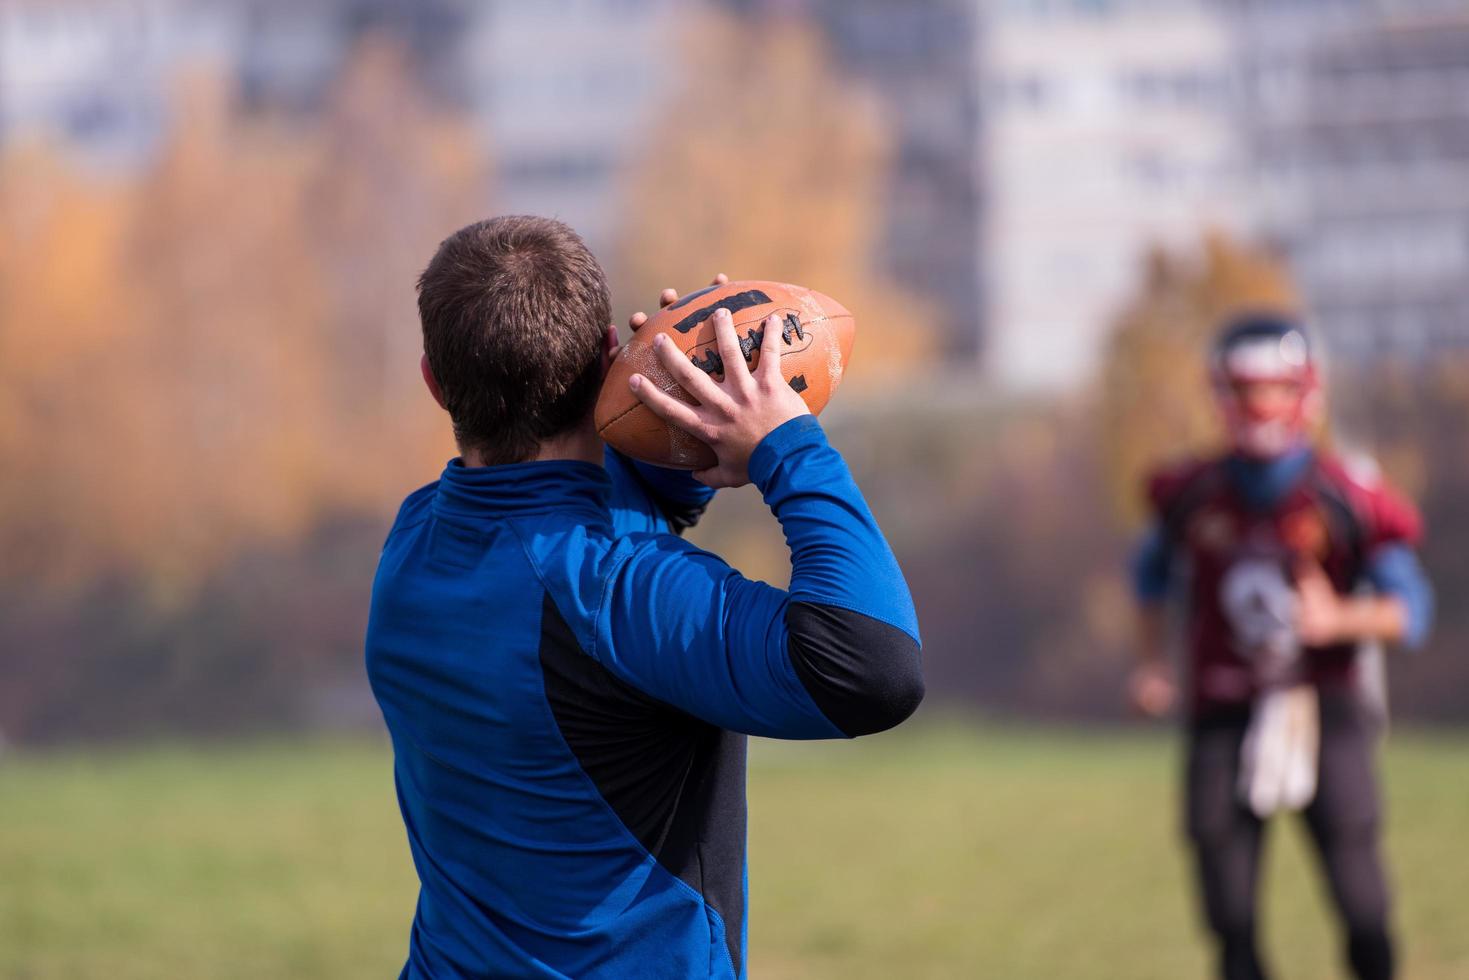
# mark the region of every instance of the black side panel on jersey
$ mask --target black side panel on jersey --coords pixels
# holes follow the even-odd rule
[[[698,891],[723,920],[729,951],[738,974],[741,965],[744,904],[743,884],[746,828],[745,765],[746,737],[717,728],[645,694],[621,680],[585,653],[548,593],[544,595],[539,655],[547,700],[563,738],[603,798],[637,840],[666,869]]]
[[[790,662],[801,682],[823,714],[849,738],[885,730],[908,718],[922,700],[924,691],[919,644],[907,633],[885,622],[845,608],[816,603],[792,602],[786,612]]]

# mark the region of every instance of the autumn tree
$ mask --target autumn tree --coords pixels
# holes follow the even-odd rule
[[[9,142],[0,158],[0,486],[0,728],[16,737],[152,729],[171,721],[202,726],[288,714],[313,665],[346,655],[356,677],[363,601],[381,529],[406,491],[430,479],[453,450],[449,426],[418,380],[417,274],[444,233],[484,213],[486,165],[467,122],[424,96],[397,45],[369,36],[356,49],[317,116],[242,110],[233,83],[206,65],[178,80],[166,138],[142,170],[86,174],[61,150]]]
[[[129,343],[131,286],[118,261],[132,212],[127,201],[113,191],[68,174],[52,147],[30,145],[8,149],[0,164],[0,326],[0,554],[0,579],[15,582],[60,581],[95,544],[97,534],[111,539],[124,531],[106,526],[118,514],[93,515],[98,492],[121,466],[111,444],[121,427],[108,403],[121,394],[114,362]]]
[[[420,481],[433,477],[454,451],[447,420],[425,393],[417,366],[422,344],[416,306],[415,281],[441,240],[455,229],[485,216],[489,165],[464,118],[433,103],[414,82],[407,48],[390,38],[369,36],[361,42],[332,90],[300,201],[304,238],[314,256],[328,305],[318,329],[329,348],[333,465],[355,477],[334,491],[338,503],[375,510],[396,504],[403,494],[405,473]]]
[[[1145,260],[1138,290],[1117,319],[1103,356],[1100,399],[1101,437],[1107,487],[1117,515],[1129,524],[1141,518],[1140,484],[1146,471],[1171,456],[1203,451],[1217,444],[1220,435],[1207,376],[1205,355],[1216,329],[1232,314],[1246,310],[1293,311],[1298,305],[1294,289],[1283,266],[1269,254],[1242,246],[1219,234],[1210,234],[1196,255],[1173,254],[1156,248]]]
[[[743,18],[706,11],[687,22],[676,56],[685,82],[660,113],[633,168],[616,273],[625,295],[649,297],[664,285],[701,283],[716,269],[736,277],[797,282],[831,295],[855,312],[858,336],[850,378],[856,384],[904,375],[933,355],[935,314],[931,307],[899,289],[874,266],[885,175],[890,165],[891,140],[871,99],[837,72],[816,28],[794,17],[770,14]]]
[[[369,38],[360,45],[331,93],[319,124],[238,111],[232,84],[206,68],[179,80],[170,133],[150,168],[105,180],[73,174],[64,156],[41,149],[10,150],[0,166],[0,454],[0,514],[4,515],[5,580],[73,587],[102,573],[143,573],[165,594],[187,597],[190,582],[249,542],[298,538],[325,514],[343,508],[383,513],[454,452],[447,424],[420,386],[414,281],[441,236],[482,211],[486,170],[465,122],[435,108],[415,85],[406,60],[391,42]]]
[[[256,535],[289,538],[302,533],[317,514],[327,463],[321,453],[331,440],[324,395],[330,353],[319,326],[327,312],[327,296],[300,219],[302,188],[313,151],[272,120],[240,120],[233,113],[231,88],[216,76],[202,71],[179,84],[175,126],[156,164],[136,188],[135,218],[125,254],[118,258],[136,292],[124,309],[131,321],[130,356],[119,366],[133,390],[116,409],[136,418],[125,446],[134,518],[113,515],[109,522],[134,525],[128,551],[144,566],[175,580],[204,570]]]

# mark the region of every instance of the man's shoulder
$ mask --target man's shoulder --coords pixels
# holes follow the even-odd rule
[[[408,495],[400,506],[388,536],[402,529],[420,523],[429,516],[432,510],[432,505],[440,482],[436,480],[419,488]]]
[[[1321,450],[1316,453],[1316,463],[1318,471],[1329,483],[1343,491],[1359,496],[1368,496],[1391,491],[1375,458],[1367,453],[1359,451],[1341,451]]]
[[[670,533],[641,531],[619,534],[609,527],[582,524],[549,515],[509,523],[537,579],[587,649],[591,649],[594,621],[616,578],[633,569],[655,567],[681,553],[698,549]]]
[[[1317,454],[1316,469],[1323,487],[1337,496],[1359,522],[1366,533],[1369,545],[1390,542],[1417,543],[1422,533],[1422,521],[1418,510],[1411,500],[1385,478],[1376,460],[1368,454],[1361,452],[1335,452],[1323,451]]]

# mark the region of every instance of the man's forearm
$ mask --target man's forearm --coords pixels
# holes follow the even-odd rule
[[[1400,604],[1401,619],[1399,633],[1388,641],[1398,643],[1409,649],[1417,649],[1424,645],[1431,630],[1434,617],[1434,596],[1432,587],[1416,554],[1404,544],[1392,544],[1380,548],[1373,556],[1367,570],[1367,576],[1379,598],[1393,599]]]
[[[1359,596],[1343,599],[1341,607],[1341,623],[1339,631],[1344,641],[1377,641],[1387,643],[1399,643],[1406,634],[1408,615],[1405,603],[1396,596]]]
[[[1163,663],[1165,658],[1165,622],[1164,607],[1162,603],[1143,603],[1138,606],[1136,625],[1136,651],[1139,662],[1144,665],[1154,665]]]
[[[794,419],[770,435],[752,455],[750,473],[781,524],[792,555],[792,572],[785,620],[788,658],[798,677],[822,713],[844,733],[851,737],[890,728],[910,715],[923,696],[917,621],[909,592],[897,562],[840,456],[827,444],[814,417]]]
[[[1136,644],[1137,664],[1129,680],[1129,695],[1134,709],[1147,716],[1158,717],[1166,713],[1175,702],[1175,691],[1169,667],[1166,661],[1164,604],[1160,601],[1150,601],[1140,597],[1136,622]]]
[[[793,601],[832,603],[867,613],[917,637],[917,621],[909,590],[893,553],[840,456],[827,443],[814,417],[807,416],[787,423],[764,440],[751,459],[751,476],[780,523],[791,552],[792,570],[789,592]]]

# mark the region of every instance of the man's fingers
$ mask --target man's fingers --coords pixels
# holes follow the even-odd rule
[[[678,383],[702,405],[719,407],[727,410],[730,404],[728,398],[710,376],[690,362],[689,358],[664,334],[660,334],[655,338],[653,346],[660,361]]]
[[[717,347],[723,360],[725,383],[734,385],[738,389],[745,389],[750,379],[750,373],[745,358],[745,353],[736,334],[731,315],[728,310],[721,308],[714,313],[713,320]]]
[[[666,392],[662,391],[645,376],[640,374],[633,374],[629,380],[630,387],[636,396],[652,411],[664,420],[696,435],[702,431],[702,422],[696,410],[690,405]]]
[[[660,294],[659,301],[660,308],[668,306],[677,301],[680,295],[674,288],[670,287],[662,290]],[[710,286],[717,286],[726,284],[729,281],[728,276],[721,272],[717,274],[710,282]]]
[[[773,314],[764,321],[763,334],[760,349],[760,361],[756,368],[756,375],[769,382],[777,382],[781,380],[780,364],[782,319],[778,314]]]
[[[661,290],[658,301],[660,309],[665,308],[678,300],[680,295],[674,288],[668,287]],[[645,312],[640,311],[633,314],[629,321],[630,328],[635,331],[645,324],[649,318]],[[711,282],[711,287],[725,284],[729,281],[727,276],[723,273],[718,273]]]

